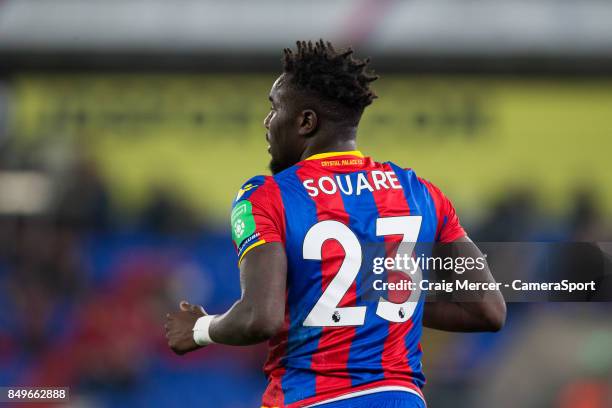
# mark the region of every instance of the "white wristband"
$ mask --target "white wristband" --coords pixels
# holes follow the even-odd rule
[[[193,328],[193,336],[195,343],[201,346],[206,346],[215,342],[210,337],[209,331],[210,325],[212,321],[217,315],[207,315],[199,318],[196,322]]]

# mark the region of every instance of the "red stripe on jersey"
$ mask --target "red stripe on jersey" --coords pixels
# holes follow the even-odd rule
[[[273,206],[275,220],[280,228],[280,232],[282,240],[282,242],[286,242],[286,230],[284,208],[283,201],[281,195],[280,188],[272,176],[266,176],[266,181],[269,181],[269,186],[270,184],[268,195],[269,202],[274,203],[279,203],[279,206]]]
[[[351,387],[351,379],[347,369],[350,349],[355,333],[355,327],[323,327],[319,341],[317,351],[313,353],[311,361],[311,369],[315,374],[315,396],[337,389],[347,389]],[[334,194],[325,194],[321,192],[316,196],[311,198],[315,203],[318,221],[333,220],[349,225],[349,217],[345,210],[341,195],[339,191]],[[345,257],[344,251],[337,241],[329,240],[323,244],[321,268],[322,278],[322,293],[337,273]],[[311,167],[307,169],[301,168],[296,173],[302,182],[307,179],[320,177],[330,173]],[[356,284],[354,281],[350,288],[338,306],[356,305]]]
[[[408,361],[408,351],[406,347],[405,338],[407,334],[414,325],[411,319],[403,323],[388,322],[388,334],[384,344],[381,361],[384,374],[386,379],[406,379],[406,371],[410,369]],[[410,215],[410,210],[403,189],[390,189],[375,189],[372,193],[380,217],[406,216]],[[400,235],[384,236],[387,254],[386,257],[394,257],[397,251],[398,246],[403,237]],[[388,300],[396,302],[405,301],[409,293],[399,298],[390,295]],[[398,272],[396,275],[389,274],[388,279],[390,281],[394,280],[394,276],[399,277],[406,276]],[[383,164],[383,171],[393,171],[393,169],[387,164]],[[373,184],[372,174],[368,172],[368,181]]]
[[[282,379],[285,372],[285,368],[282,364],[281,360],[286,354],[290,321],[289,309],[287,300],[288,292],[286,290],[285,299],[285,314],[283,326],[279,333],[268,341],[269,352],[267,360],[264,366],[264,372],[268,380],[268,385],[262,397],[262,405],[268,407],[280,407],[284,406],[284,393],[282,387]]]
[[[269,220],[265,219],[259,214],[254,212],[253,217],[255,221],[256,225],[268,225],[271,220],[278,229],[282,242],[286,242],[285,218],[283,204],[279,187],[272,176],[265,176],[265,180],[264,185],[254,191],[249,199],[253,203],[264,206],[265,205],[267,209],[266,213],[270,215],[271,219]],[[273,205],[270,203],[276,203],[279,205]],[[261,238],[266,239],[263,235]]]

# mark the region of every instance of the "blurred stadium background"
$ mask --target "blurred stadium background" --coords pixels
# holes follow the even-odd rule
[[[268,109],[267,90],[280,71],[280,51],[298,39],[324,39],[354,46],[359,54],[371,56],[382,78],[374,85],[380,97],[366,112],[359,134],[361,150],[377,159],[397,161],[436,183],[452,198],[472,239],[483,241],[610,241],[612,200],[612,3],[601,0],[470,0],[250,1],[140,0],[0,0],[0,385],[68,385],[73,407],[152,406],[256,407],[266,382],[260,370],[266,347],[246,348],[213,347],[180,359],[166,348],[162,324],[164,313],[186,297],[214,313],[223,311],[239,296],[238,271],[228,229],[229,206],[242,181],[265,172],[268,160],[262,122]],[[431,407],[612,407],[612,323],[609,304],[516,304],[510,304],[507,327],[498,334],[454,334],[426,331],[423,343],[428,384],[425,390]],[[535,264],[516,259],[515,268],[530,269],[534,279],[539,276]]]

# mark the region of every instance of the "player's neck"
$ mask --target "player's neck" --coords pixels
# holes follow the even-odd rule
[[[317,154],[333,152],[337,152],[352,151],[357,150],[356,140],[354,138],[350,139],[338,140],[331,143],[320,144],[314,143],[311,145],[307,146],[303,153],[302,152],[301,160],[305,160],[307,158]]]

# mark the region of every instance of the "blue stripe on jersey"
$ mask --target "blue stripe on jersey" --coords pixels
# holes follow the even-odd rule
[[[436,239],[435,235],[437,226],[437,214],[434,202],[426,186],[419,180],[414,171],[403,169],[392,163],[388,162],[396,174],[402,186],[411,211],[411,215],[420,215],[423,217],[421,227],[417,241],[420,243],[415,248],[416,254],[428,256],[431,255],[431,245]],[[426,380],[422,372],[422,365],[421,360],[422,352],[418,350],[418,345],[422,330],[422,319],[424,304],[425,293],[422,293],[421,298],[413,316],[413,328],[406,334],[405,343],[408,353],[407,359],[410,367],[415,376],[414,383],[421,388]],[[427,271],[423,271],[425,277]]]
[[[421,389],[425,383],[425,377],[422,370],[422,353],[419,349],[418,345],[422,334],[422,322],[424,303],[424,294],[422,294],[421,299],[418,304],[412,317],[413,326],[407,334],[405,338],[405,345],[408,352],[407,358],[408,364],[413,374],[413,383]]]
[[[376,219],[380,216],[372,193],[367,190],[362,190],[360,195],[353,194],[349,195],[342,194],[345,210],[349,217],[350,228],[358,237],[362,244],[363,256],[362,266],[356,279],[357,301],[356,306],[367,306],[365,324],[355,328],[355,334],[350,349],[347,370],[351,377],[353,388],[362,384],[384,379],[384,373],[382,367],[382,356],[384,345],[384,340],[388,335],[388,324],[376,314],[376,308],[372,307],[373,299],[364,299],[376,276],[370,272],[374,256],[384,256],[384,245],[368,245],[368,243],[384,243],[384,237],[376,236]],[[350,173],[351,183],[356,186],[358,173],[368,174],[365,171]]]
[[[298,167],[293,167],[274,176],[279,188],[285,211],[286,239],[286,251],[289,266],[287,280],[290,323],[288,337],[286,354],[284,365],[286,370],[282,380],[282,387],[285,394],[285,404],[289,404],[315,395],[315,375],[310,369],[313,352],[317,350],[322,328],[318,327],[306,327],[302,324],[308,312],[312,309],[322,293],[322,281],[321,262],[303,260],[303,250],[302,245],[308,229],[317,223],[317,214],[315,202],[307,195],[297,174]]]

